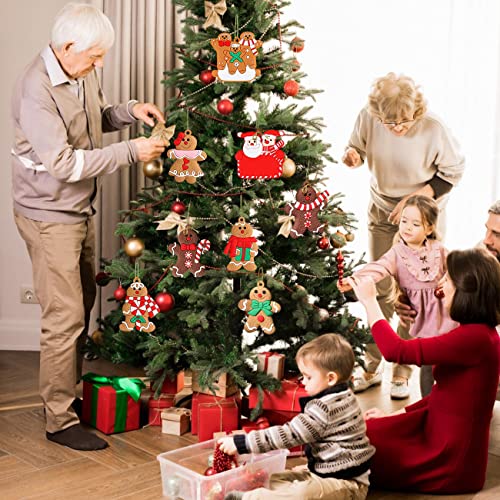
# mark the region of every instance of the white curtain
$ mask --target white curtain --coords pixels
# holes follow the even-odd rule
[[[181,26],[179,18],[172,0],[89,0],[109,17],[115,30],[115,43],[106,56],[101,82],[104,92],[109,103],[120,103],[135,99],[141,102],[152,102],[164,111],[168,99],[173,95],[175,89],[165,89],[161,82],[164,77],[163,73],[175,67],[177,62],[173,44],[181,40]],[[121,220],[118,211],[129,207],[129,202],[145,184],[145,178],[141,169],[134,165],[104,178],[103,185],[97,206],[97,257],[112,258],[120,248],[121,242],[114,234],[117,223]],[[105,135],[105,145],[135,137],[141,133],[140,125],[125,130]],[[94,313],[95,317],[105,313],[109,307],[106,300],[117,286],[115,281],[99,293]]]
[[[488,0],[363,0],[339,1],[315,0],[313,10],[310,2],[295,1],[286,12],[286,19],[295,19],[304,25],[304,30],[299,30],[298,35],[305,39],[305,49],[298,56],[304,70],[309,76],[304,85],[325,90],[314,104],[314,116],[323,115],[327,126],[322,139],[332,144],[331,152],[340,164],[328,167],[329,189],[334,192],[344,192],[344,208],[355,213],[359,221],[355,240],[348,248],[360,253],[367,249],[366,214],[369,176],[365,166],[353,172],[339,162],[360,108],[365,105],[371,84],[375,78],[391,71],[412,76],[421,86],[431,110],[442,117],[460,143],[466,158],[466,172],[460,186],[452,192],[448,213],[448,229],[445,243],[449,249],[471,247],[483,237],[488,206],[500,196],[499,158],[500,150],[500,64],[500,3]]]

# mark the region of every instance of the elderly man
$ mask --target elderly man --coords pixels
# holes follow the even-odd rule
[[[46,438],[54,442],[78,450],[94,450],[108,447],[107,442],[82,428],[74,407],[76,385],[81,375],[82,349],[95,296],[93,205],[102,176],[139,161],[146,161],[158,157],[166,146],[163,141],[141,138],[102,147],[102,133],[122,129],[140,119],[152,126],[155,119],[164,122],[163,114],[152,104],[134,101],[114,106],[106,105],[94,68],[102,67],[105,54],[114,42],[114,30],[108,18],[95,7],[84,4],[68,4],[59,13],[54,24],[50,43],[26,68],[15,86],[12,101],[12,113],[15,136],[12,161],[14,214],[19,233],[25,241],[32,262],[35,291],[41,306],[40,390],[46,414]]]

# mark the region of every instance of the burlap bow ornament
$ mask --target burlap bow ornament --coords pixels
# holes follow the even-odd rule
[[[179,234],[183,231],[189,226],[193,226],[195,220],[190,217],[185,218],[181,216],[178,213],[171,211],[165,219],[160,221],[155,221],[159,224],[156,230],[168,230],[172,229],[177,226],[177,234]]]
[[[203,25],[203,28],[206,29],[211,26],[218,29],[222,31],[225,28],[222,24],[221,16],[225,13],[227,9],[226,0],[221,0],[215,4],[209,1],[204,1],[205,9],[205,15],[207,19]]]
[[[278,233],[278,235],[282,235],[287,238],[289,237],[295,218],[294,216],[286,215],[279,215],[278,218],[278,224],[282,224]]]

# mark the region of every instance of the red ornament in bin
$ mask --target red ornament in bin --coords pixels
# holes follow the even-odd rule
[[[174,405],[175,394],[161,394],[159,398],[155,400],[154,396],[151,396],[148,401],[148,411],[149,417],[148,421],[149,425],[154,426],[162,426],[161,412],[165,409],[170,408]]]

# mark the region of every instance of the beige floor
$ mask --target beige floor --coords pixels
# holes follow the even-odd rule
[[[197,440],[189,434],[179,437],[162,435],[158,427],[149,427],[136,431],[105,437],[112,444],[108,449],[97,452],[79,452],[56,445],[45,439],[43,414],[40,404],[37,387],[38,353],[4,352],[0,353],[0,469],[0,496],[1,500],[28,498],[60,500],[91,498],[100,500],[110,498],[149,500],[162,498],[160,472],[156,457],[159,453],[191,444]],[[433,498],[463,500],[487,500],[500,499],[500,403],[497,403],[492,428],[487,482],[484,491],[474,495],[440,496],[421,495],[379,491],[370,491],[369,498],[375,500],[393,500],[406,498],[424,500]],[[389,368],[387,367],[382,386],[373,388],[359,396],[360,402],[364,410],[375,405],[390,412],[399,408],[406,403],[392,402],[389,397]],[[86,371],[111,374],[139,375],[97,361],[86,364]],[[411,380],[411,401],[418,399],[418,382],[415,375]],[[297,464],[297,458],[290,465]]]

